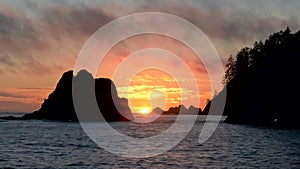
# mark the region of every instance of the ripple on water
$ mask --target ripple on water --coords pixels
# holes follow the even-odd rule
[[[171,150],[157,156],[141,159],[119,157],[105,151],[97,146],[84,132],[78,123],[48,122],[50,121],[0,121],[1,134],[0,141],[1,145],[0,150],[0,168],[5,167],[12,167],[17,168],[21,167],[30,168],[38,167],[73,168],[135,168],[201,168],[209,167],[218,168],[222,167],[237,168],[251,167],[268,168],[300,168],[300,132],[293,130],[278,130],[263,128],[238,125],[233,125],[221,123],[215,132],[209,140],[203,144],[198,143],[199,133],[203,125],[204,119],[199,119],[194,127],[184,140]],[[116,123],[110,124],[116,129],[122,133],[137,137],[148,137],[159,133],[170,125],[170,119],[162,119],[162,121],[157,121],[153,124],[146,125],[128,122]],[[145,145],[144,149],[151,152],[151,147]],[[161,144],[161,139],[156,142]]]

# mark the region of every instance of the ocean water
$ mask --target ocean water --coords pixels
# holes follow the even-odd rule
[[[282,130],[265,128],[252,126],[234,125],[224,123],[220,123],[217,129],[207,142],[203,144],[198,144],[198,139],[200,131],[205,121],[205,117],[199,117],[195,125],[185,139],[181,141],[178,145],[164,153],[157,156],[145,158],[127,158],[118,156],[108,152],[101,148],[88,137],[81,127],[79,123],[71,122],[58,122],[37,120],[19,121],[8,121],[0,120],[0,168],[10,167],[15,168],[249,168],[300,168],[300,131],[294,130]],[[163,117],[151,124],[141,124],[130,122],[118,122],[110,123],[110,125],[120,132],[135,137],[147,137],[156,135],[165,130],[171,125],[175,117]],[[143,149],[150,149],[149,145],[145,145]],[[163,144],[159,139],[158,143]],[[179,128],[177,132],[181,132]]]

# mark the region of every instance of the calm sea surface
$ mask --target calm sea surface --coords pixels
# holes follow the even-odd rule
[[[0,168],[10,167],[17,168],[229,168],[252,168],[256,167],[261,168],[300,168],[300,131],[292,130],[278,130],[258,127],[226,124],[221,122],[217,129],[209,140],[203,144],[198,144],[198,139],[200,131],[204,123],[204,117],[199,117],[194,127],[184,140],[172,149],[164,153],[154,157],[144,158],[125,158],[112,154],[97,146],[85,133],[82,129],[79,123],[71,122],[58,122],[34,120],[24,121],[8,121],[0,120]],[[174,117],[164,117],[154,123],[148,125],[129,122],[120,122],[110,123],[115,129],[134,137],[145,137],[155,135],[168,128],[172,123]],[[145,145],[144,150],[149,149],[149,146]],[[157,143],[161,143],[159,139]]]

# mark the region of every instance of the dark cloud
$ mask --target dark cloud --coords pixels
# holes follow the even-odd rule
[[[30,55],[24,63],[27,66],[22,70],[30,74],[37,75],[43,75],[52,73],[56,71],[64,71],[64,69],[63,67],[59,65],[54,63],[52,64],[48,64],[37,59],[31,56]]]
[[[130,13],[152,11],[164,12],[176,15],[184,18],[195,24],[211,39],[223,58],[227,58],[231,54],[243,46],[252,44],[256,40],[265,39],[269,34],[289,26],[293,29],[299,29],[300,25],[298,13],[288,9],[300,7],[298,1],[289,1],[290,3],[283,1],[271,3],[272,1],[263,2],[259,1],[246,1],[242,0],[238,2],[228,1],[217,1],[211,0],[197,1],[191,0],[187,1],[171,0],[159,1],[161,0],[147,1],[96,1],[91,2],[75,1],[67,1],[23,1],[19,3],[22,5],[17,8],[8,6],[6,10],[0,10],[0,63],[7,66],[1,71],[7,71],[9,66],[15,66],[15,72],[25,72],[40,75],[56,72],[69,68],[66,64],[75,62],[76,57],[84,43],[91,34],[110,21],[114,19]],[[62,57],[64,61],[59,61]],[[38,60],[35,56],[39,56]]]
[[[32,23],[27,19],[25,18],[21,18],[17,16],[8,16],[4,14],[0,13],[0,25],[1,23],[0,32],[0,36],[1,40],[6,39],[6,38],[10,39],[12,36],[16,38],[17,37],[21,39],[28,39],[33,40],[35,37],[35,32],[36,34],[34,27],[32,27]]]
[[[42,4],[38,2],[29,1],[26,3],[27,8],[32,9],[29,13],[25,11],[9,9],[10,13],[0,12],[0,63],[7,67],[15,66],[15,71],[21,73],[26,73],[38,75],[47,75],[54,72],[62,71],[74,61],[85,41],[93,33],[106,23],[114,18],[99,8],[87,7],[83,4],[76,6],[66,2],[65,1],[63,6]],[[13,60],[17,61],[18,65],[16,66]],[[57,61],[62,59],[66,62]]]
[[[3,55],[1,56],[0,54],[0,64],[2,64],[10,66],[14,66],[15,64],[11,57],[8,55]]]
[[[292,17],[291,16],[286,18],[281,16],[280,14],[266,15],[260,15],[259,13],[251,12],[253,13],[242,11],[244,9],[232,9],[229,7],[225,8],[221,6],[215,6],[211,12],[207,13],[202,13],[200,18],[203,18],[203,23],[201,20],[197,22],[200,28],[203,27],[205,32],[207,32],[210,37],[214,39],[222,39],[230,42],[234,41],[238,41],[244,43],[248,41],[259,40],[272,33],[281,29],[284,29],[288,26],[295,27],[299,29],[300,22],[295,22],[291,21]],[[270,13],[275,12],[277,11],[270,11]]]
[[[78,37],[80,35],[89,36],[101,27],[113,19],[113,17],[106,13],[100,8],[87,7],[83,5],[79,7],[69,4],[62,6],[57,6],[50,8],[45,7],[40,9],[40,13],[43,14],[39,16],[40,21],[46,24],[46,28],[53,37],[58,39],[67,37],[70,38]]]
[[[29,98],[29,96],[21,95],[16,94],[11,92],[0,92],[0,96],[4,97],[17,98]]]
[[[176,15],[186,19],[194,24],[207,35],[217,48],[218,52],[220,52],[222,58],[227,58],[231,54],[236,54],[231,51],[235,52],[240,48],[248,45],[252,45],[255,41],[262,40],[271,34],[280,30],[284,29],[288,26],[295,31],[300,28],[300,23],[299,16],[291,8],[300,9],[300,3],[296,1],[264,1],[266,2],[258,1],[223,1],[208,0],[198,1],[163,1],[156,0],[149,3],[145,3],[142,7],[137,7],[136,11],[140,12],[149,11],[153,11],[164,12]]]

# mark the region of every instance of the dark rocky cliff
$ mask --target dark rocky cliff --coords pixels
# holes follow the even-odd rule
[[[77,121],[78,119],[74,108],[72,94],[72,89],[73,71],[68,71],[63,74],[56,87],[54,91],[49,95],[48,99],[45,99],[40,109],[30,114],[25,115],[20,119],[41,119],[54,120],[73,121]],[[125,113],[130,119],[131,113],[127,103],[127,99],[121,98],[118,97],[116,88],[113,82],[109,79],[99,78],[95,80],[95,94],[99,108],[102,114],[106,121],[124,121],[129,120],[121,115]],[[89,78],[93,78],[91,74],[84,70],[78,72]],[[113,98],[115,98],[115,103],[114,105]],[[87,119],[90,121],[96,119]],[[122,111],[122,114],[120,112],[118,111]]]

